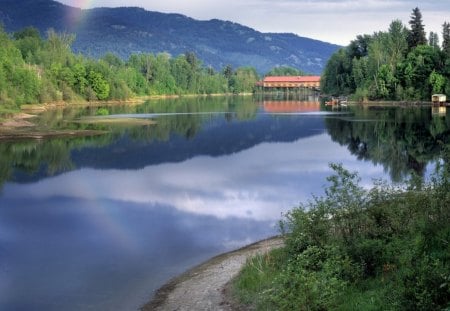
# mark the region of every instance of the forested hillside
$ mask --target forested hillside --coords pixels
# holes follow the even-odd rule
[[[10,35],[0,28],[0,111],[16,110],[21,104],[63,101],[68,102],[102,100],[121,100],[131,98],[135,96],[169,94],[191,94],[234,93],[251,92],[258,76],[255,70],[249,67],[233,69],[228,66],[219,72],[209,67],[205,67],[194,53],[183,54],[174,58],[165,53],[155,54],[140,54],[132,55],[125,61],[110,53],[106,54],[98,60],[87,58],[79,54],[74,54],[70,48],[75,36],[65,33],[57,33],[51,30],[46,33],[46,39],[41,38],[38,30],[34,28],[27,28]]]
[[[438,34],[431,32],[427,38],[422,21],[422,16],[419,9],[415,8],[412,13],[408,29],[400,20],[395,20],[391,23],[387,32],[380,31],[370,35],[360,35],[348,46],[337,51],[329,60],[322,76],[322,88],[324,92],[335,95],[352,94],[356,100],[430,100],[431,93],[446,93],[450,98],[450,23],[443,21],[442,38],[442,45]]]
[[[51,0],[0,0],[0,20],[8,31],[17,31],[28,26],[33,26],[39,29],[43,36],[49,28],[53,28],[58,32],[68,32],[76,35],[73,50],[95,58],[101,57],[107,52],[111,52],[126,60],[131,54],[144,53],[157,53],[166,52],[175,57],[186,52],[194,52],[204,64],[218,70],[229,64],[234,68],[242,66],[252,66],[261,74],[277,66],[290,66],[309,73],[320,74],[331,54],[337,50],[339,46],[291,34],[262,33],[236,23],[218,20],[200,21],[178,14],[166,14],[148,11],[138,8],[102,8],[85,10],[69,7]]]

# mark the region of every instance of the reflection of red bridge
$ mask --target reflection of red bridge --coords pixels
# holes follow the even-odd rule
[[[304,101],[264,101],[263,106],[265,112],[275,113],[290,112],[307,112],[320,111],[320,102],[316,101],[312,101],[308,102]]]

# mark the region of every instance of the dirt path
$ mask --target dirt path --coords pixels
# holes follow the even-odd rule
[[[206,262],[184,273],[159,289],[152,300],[141,309],[144,311],[156,310],[165,311],[212,310],[217,311],[228,311],[232,310],[229,299],[224,292],[225,286],[230,280],[236,276],[245,263],[248,257],[267,252],[272,249],[283,245],[282,239],[278,237],[262,241],[248,246],[232,252],[217,256]]]

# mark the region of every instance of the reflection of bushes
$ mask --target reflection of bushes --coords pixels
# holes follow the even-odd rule
[[[285,236],[285,248],[268,255],[269,261],[263,257],[258,260],[264,264],[256,265],[255,259],[250,260],[235,283],[235,289],[245,303],[253,304],[262,310],[430,310],[439,310],[448,307],[450,303],[450,167],[448,161],[428,183],[418,182],[416,178],[401,188],[378,183],[368,191],[359,186],[357,174],[349,172],[338,165],[333,165],[336,174],[327,179],[332,183],[326,190],[326,197],[320,197],[289,212],[280,224]]]
[[[97,116],[105,116],[109,115],[109,110],[107,108],[101,107],[103,108],[99,108],[96,113]]]

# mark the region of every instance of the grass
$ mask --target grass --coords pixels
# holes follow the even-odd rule
[[[267,299],[270,293],[273,283],[273,277],[277,274],[286,258],[285,249],[283,248],[277,248],[266,254],[256,256],[248,259],[243,269],[240,273],[239,277],[234,280],[233,285],[233,294],[237,299],[238,301],[249,309],[270,310],[270,304]]]

